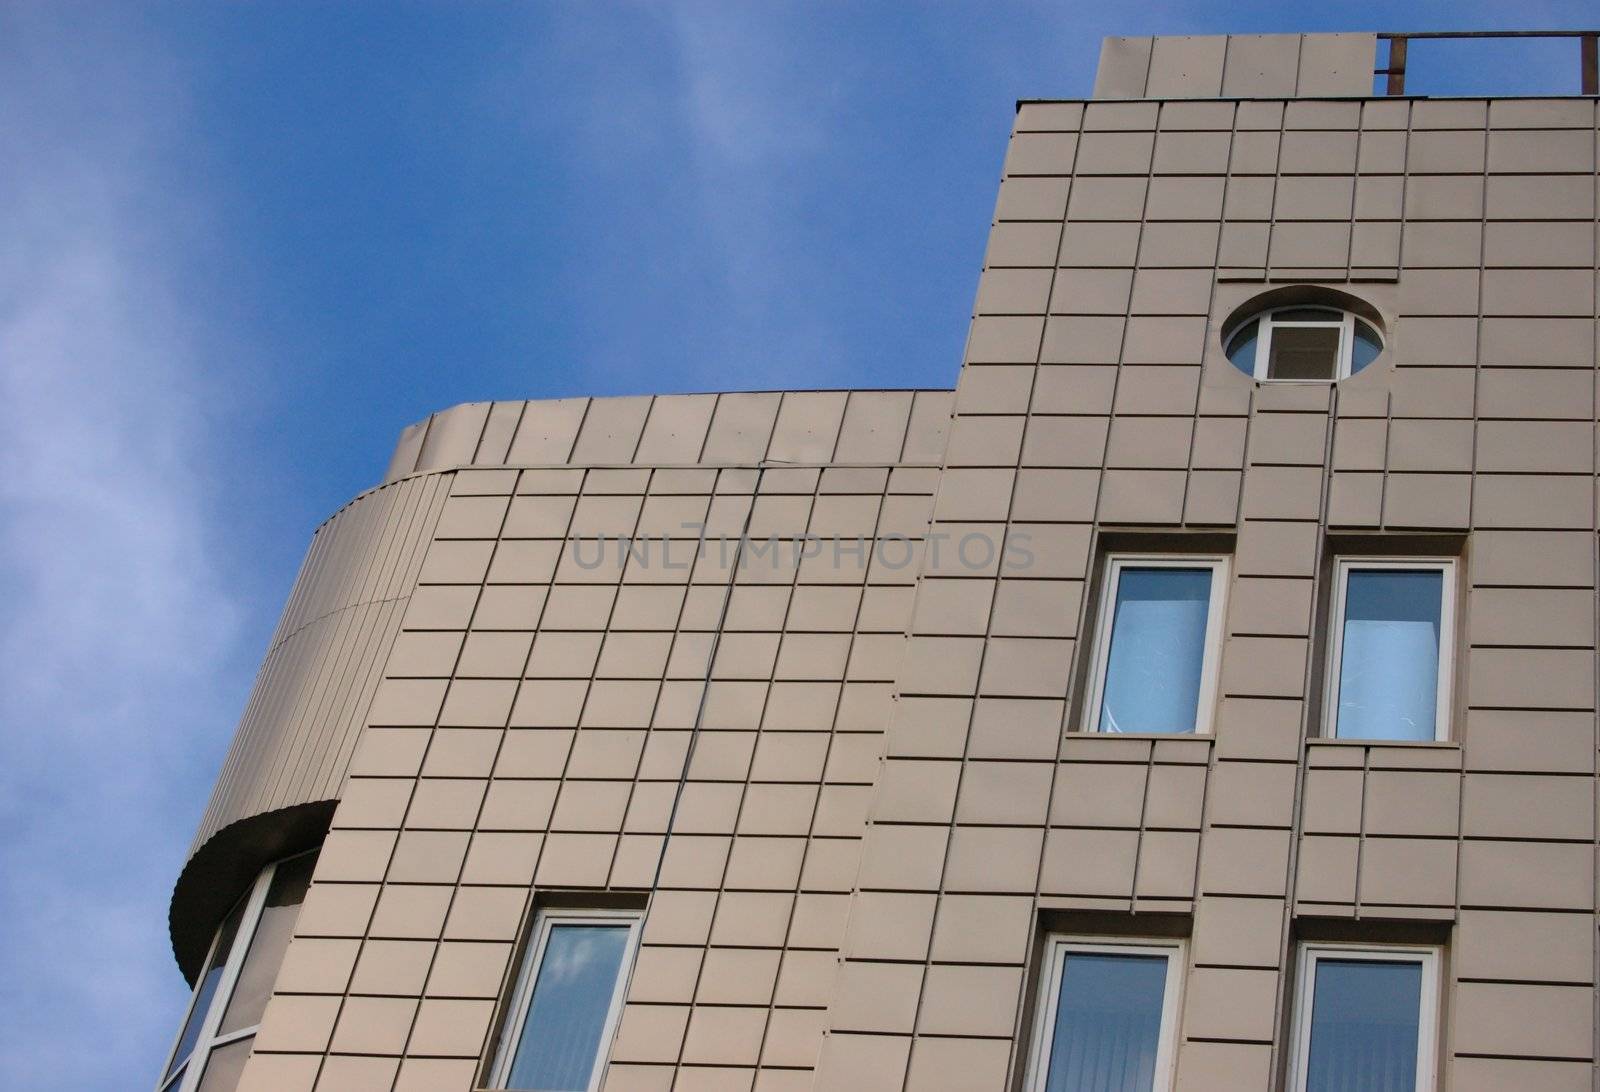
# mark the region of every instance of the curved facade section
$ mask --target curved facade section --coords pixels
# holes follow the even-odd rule
[[[446,513],[456,468],[520,467],[857,465],[938,464],[953,400],[951,391],[808,391],[575,399],[457,405],[403,431],[383,484],[353,500],[318,529],[272,640],[174,893],[169,917],[175,952],[186,975],[196,974],[209,935],[248,880],[289,846],[306,848],[320,838],[374,704],[414,588],[429,581],[423,563],[435,538],[454,540],[459,530]],[[454,545],[446,543],[436,566],[445,564]]]
[[[230,823],[266,811],[335,797],[450,487],[443,471],[466,466],[608,465],[866,464],[938,463],[954,392],[889,390],[770,392],[573,399],[461,404],[404,429],[383,485],[351,502],[318,530],[276,631],[190,852]]]
[[[997,1092],[1050,1087],[1263,1090],[1328,1079],[1370,1088],[1373,1052],[1315,1032],[1382,1013],[1390,1085],[1414,1089],[1590,1088],[1596,1063],[1597,513],[1594,100],[1317,98],[1351,40],[1161,38],[1104,82],[1156,100],[1024,103],[1017,114],[958,390],[790,392],[469,404],[439,413],[405,433],[387,479],[319,531],[174,902],[174,943],[185,969],[262,865],[320,839],[320,855],[236,1088],[242,1091],[530,1089]],[[574,1077],[526,1073],[523,1045],[575,1041],[531,1000],[561,943],[607,946]],[[1332,299],[1352,323],[1305,325],[1277,344],[1295,367],[1254,380],[1226,357],[1229,317]],[[1309,364],[1343,358],[1355,315],[1382,319],[1384,352],[1356,374]],[[1123,1057],[1127,1071],[1078,1080],[1083,1057]],[[1325,973],[1372,1000],[1329,1009]]]
[[[427,475],[388,485],[355,499],[318,530],[269,649],[196,836],[195,852],[227,825],[255,814],[335,797],[449,488],[447,475]]]

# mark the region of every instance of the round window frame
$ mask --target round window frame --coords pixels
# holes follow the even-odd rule
[[[1352,369],[1356,325],[1358,321],[1370,330],[1378,346],[1378,353],[1366,367],[1372,367],[1387,349],[1383,333],[1375,323],[1347,308],[1312,302],[1291,302],[1254,312],[1231,326],[1222,340],[1223,356],[1234,370],[1257,382],[1286,383],[1322,383],[1339,382],[1356,374]],[[1294,328],[1339,328],[1340,343],[1334,376],[1322,379],[1276,378],[1266,375],[1270,362],[1272,329],[1280,326]],[[1233,360],[1231,350],[1234,342],[1252,324],[1257,325],[1255,355],[1251,372],[1245,374]],[[1281,313],[1293,311],[1320,311],[1338,318],[1325,321],[1303,320],[1278,321],[1273,317]]]

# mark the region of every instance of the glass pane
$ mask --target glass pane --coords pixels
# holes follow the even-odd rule
[[[1268,377],[1274,379],[1328,380],[1336,378],[1341,329],[1336,327],[1293,327],[1273,326],[1268,365]]]
[[[1276,312],[1272,317],[1274,322],[1335,322],[1342,321],[1343,312],[1327,308],[1306,307],[1283,310]]]
[[[225,920],[219,931],[219,936],[210,961],[197,983],[195,998],[182,1032],[177,1050],[167,1076],[175,1072],[188,1057],[192,1051],[227,965],[228,958],[245,908],[245,900],[241,900]]]
[[[1162,956],[1102,954],[1069,952],[1065,956],[1047,1073],[1046,1092],[1150,1092],[1154,1086],[1168,959]]]
[[[1342,1092],[1356,1088],[1365,1092],[1409,1092],[1415,1088],[1422,980],[1421,962],[1370,961],[1323,958],[1316,963],[1307,1069],[1307,1092]]]
[[[203,1073],[197,1092],[233,1092],[237,1087],[255,1038],[251,1035],[212,1050]]]
[[[219,1028],[220,1035],[258,1025],[275,981],[300,908],[310,883],[316,855],[310,854],[283,863],[276,870],[253,938],[240,970],[232,996]]]
[[[1441,570],[1357,570],[1350,571],[1347,579],[1335,735],[1341,738],[1414,740],[1434,740],[1439,673],[1439,632],[1444,576]]]
[[[1253,376],[1255,367],[1259,328],[1259,321],[1251,321],[1236,332],[1230,340],[1226,350],[1227,357],[1233,365],[1246,375]]]
[[[1195,731],[1204,655],[1212,576],[1210,568],[1123,568],[1117,583],[1108,656],[1098,726],[1099,731],[1131,733],[1187,733]]]
[[[1382,350],[1382,343],[1375,331],[1367,324],[1357,320],[1354,324],[1354,340],[1352,348],[1352,357],[1351,370],[1352,374],[1358,373],[1375,360]]]
[[[578,925],[558,924],[551,927],[506,1088],[544,1092],[583,1092],[588,1089],[600,1053],[602,1036],[629,939],[628,925]]]

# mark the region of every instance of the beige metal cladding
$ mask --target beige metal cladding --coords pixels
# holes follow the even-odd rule
[[[755,1064],[769,1023],[767,1062],[801,1075],[814,1059],[901,652],[938,467],[901,465],[469,468],[458,471],[351,768],[285,968],[252,1058],[245,1086],[287,1089],[389,1080],[403,1063],[415,1088],[471,1088],[490,1021],[532,892],[652,893],[637,966],[613,1056],[611,1087],[658,1081],[680,1069],[687,1084],[711,1066]]]
[[[1011,141],[930,535],[957,528],[1032,535],[1031,571],[923,573],[816,1088],[1011,1088],[1033,991],[1037,930],[1189,936],[1174,1074],[1177,1089],[1269,1089],[1283,1084],[1299,942],[1429,943],[1444,952],[1440,997],[1439,1088],[1590,1088],[1595,1044],[1596,561],[1596,100],[1368,100],[1104,101],[1022,104]],[[1134,738],[1083,730],[1082,672],[1107,551],[1140,550],[1231,554],[1212,736]],[[1324,707],[1335,557],[1451,556],[1459,605],[1446,738],[1415,743],[1329,739]],[[1229,319],[1281,302],[1354,299],[1385,331],[1386,349],[1369,368],[1338,382],[1254,382],[1223,357]]]
[[[770,392],[465,404],[441,412],[403,432],[384,485],[356,499],[319,528],[271,644],[194,842],[195,850],[230,823],[270,810],[335,798],[450,485],[438,472],[465,466],[626,463],[724,465],[795,462],[885,465],[939,460],[952,395],[949,391]]]
[[[1231,1091],[1284,1085],[1301,943],[1426,944],[1439,950],[1438,1088],[1589,1088],[1595,1077],[1597,427],[1596,101],[1370,98],[1371,36],[1157,40],[1128,64],[1110,47],[1098,100],[1023,103],[1017,117],[956,392],[799,392],[472,404],[408,429],[378,497],[417,495],[406,572],[383,586],[411,600],[382,623],[400,632],[362,669],[381,682],[341,715],[340,748],[307,703],[336,673],[307,642],[298,670],[268,665],[307,700],[252,707],[208,823],[323,792],[341,798],[241,1088],[289,1092],[366,1087],[461,1092],[478,1086],[533,908],[550,899],[644,907],[640,942],[606,1076],[606,1088],[945,1092],[1019,1087],[1044,932],[1183,940],[1172,1087]],[[1083,730],[1102,574],[1139,550],[1204,559],[1227,583],[1214,597],[1210,733],[1142,736]],[[1432,558],[1447,593],[1437,734],[1412,741],[1330,738],[1324,707],[1339,574],[1349,557],[1401,567]],[[1382,335],[1382,355],[1338,382],[1258,382],[1227,360],[1221,335],[1252,312],[1321,303],[1352,310]],[[308,565],[273,656],[319,623],[389,602]],[[912,545],[910,564],[801,558],[817,537]],[[755,567],[718,554],[710,536],[790,545]],[[951,543],[1026,544],[970,564]],[[372,530],[346,556],[367,559],[392,539]]]
[[[434,565],[448,565],[456,517],[446,503],[457,467],[589,465],[762,466],[836,462],[840,467],[938,462],[953,395],[950,391],[810,391],[467,404],[446,410],[403,433],[386,484],[356,499],[319,529],[269,649],[196,837],[171,907],[174,944],[185,973],[194,973],[216,917],[269,854],[299,848],[326,826],[401,624],[436,534],[445,541],[435,549]]]
[[[327,521],[316,533],[270,646],[197,833],[195,850],[228,824],[263,812],[335,797],[448,491],[448,478],[431,474],[366,492]]]
[[[1093,97],[1100,99],[1271,98],[1364,97],[1372,93],[1377,37],[1371,33],[1343,34],[1280,34],[1142,37],[1114,37],[1104,39]]]
[[[532,465],[754,465],[762,463],[860,464],[937,463],[941,456],[951,397],[950,391],[861,390],[727,393],[473,403],[453,407],[405,429],[384,480],[413,473],[459,466]]]

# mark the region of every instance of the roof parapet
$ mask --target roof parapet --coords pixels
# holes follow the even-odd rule
[[[1366,97],[1372,94],[1377,42],[1376,33],[1300,34],[1173,36],[1104,39],[1094,91],[1096,99],[1268,98]]]
[[[1408,49],[1411,41],[1439,39],[1577,39],[1581,96],[1600,95],[1600,30],[1577,30],[1464,31],[1129,37],[1104,39],[1093,95],[1098,99],[1291,98],[1343,98],[1406,95]],[[1382,64],[1378,63],[1379,42],[1384,43]],[[1384,77],[1381,90],[1375,87],[1374,77]]]

